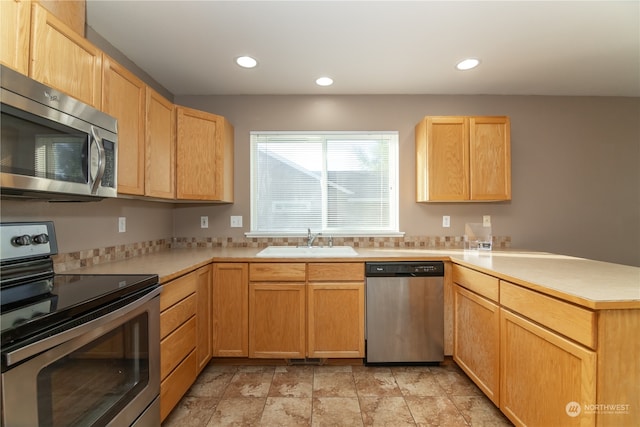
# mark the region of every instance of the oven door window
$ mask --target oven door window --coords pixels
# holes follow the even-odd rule
[[[148,314],[144,313],[111,331],[40,370],[37,376],[37,392],[38,418],[40,426],[94,426],[105,425],[129,403],[149,382],[149,363]]]

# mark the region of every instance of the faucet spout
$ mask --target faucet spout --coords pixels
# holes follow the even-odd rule
[[[307,239],[307,246],[311,248],[315,240],[318,236],[322,234],[323,233],[312,234],[310,228],[308,228]]]

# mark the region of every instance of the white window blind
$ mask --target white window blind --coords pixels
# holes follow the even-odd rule
[[[398,232],[398,213],[397,166],[398,132],[350,132],[346,133],[290,132],[251,132],[251,231],[255,233],[300,233],[310,228],[315,232],[354,234],[390,232]]]

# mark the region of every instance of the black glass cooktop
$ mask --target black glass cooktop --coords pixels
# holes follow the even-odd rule
[[[56,326],[114,302],[147,289],[152,289],[158,286],[158,275],[73,275],[57,274],[24,284],[2,288],[2,294],[0,312],[1,346],[3,350],[8,346],[50,330]]]

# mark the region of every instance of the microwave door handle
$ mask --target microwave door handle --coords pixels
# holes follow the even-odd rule
[[[102,140],[103,139],[98,136],[96,128],[92,125],[91,130],[92,140],[92,144],[96,145],[98,151],[97,166],[97,171],[95,177],[91,176],[93,180],[91,190],[91,194],[96,194],[101,181],[104,175],[105,170],[106,156],[105,151]],[[93,171],[93,156],[92,154],[91,164],[91,173]],[[92,173],[89,175],[93,175]]]

